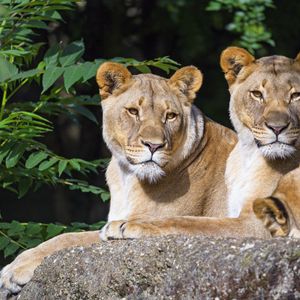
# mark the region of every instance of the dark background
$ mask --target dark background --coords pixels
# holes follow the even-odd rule
[[[143,60],[168,55],[184,66],[193,64],[204,72],[204,83],[197,97],[196,104],[212,119],[226,126],[230,126],[228,115],[229,92],[219,65],[219,57],[222,50],[228,46],[234,44],[239,37],[225,30],[225,25],[232,21],[232,13],[205,11],[208,1],[193,0],[185,1],[177,1],[159,0],[122,1],[118,0],[87,0],[85,4],[74,11],[64,14],[65,23],[59,26],[54,26],[51,32],[43,33],[43,40],[50,44],[62,40],[68,42],[83,38],[86,48],[84,59],[91,60],[98,58],[127,57]],[[92,223],[106,218],[108,206],[95,196],[78,192],[73,192],[60,187],[45,187],[36,192],[32,192],[20,200],[13,194],[0,189],[0,211],[4,221],[10,221],[14,219],[21,221],[56,222],[67,223],[73,221],[81,221]],[[78,122],[60,116],[53,120],[56,130],[45,138],[50,148],[57,153],[66,157],[77,157],[88,159],[110,157],[101,137],[101,127],[83,118]],[[272,33],[276,47],[266,46],[257,52],[257,56],[277,54],[295,57],[300,48],[300,0],[275,0],[275,8],[266,10],[266,24]],[[86,86],[78,87],[79,92],[92,95],[98,93],[96,83]],[[105,186],[104,170],[97,176],[92,176],[88,179],[92,184]],[[35,99],[39,91],[32,86],[29,90],[21,90],[21,96]],[[92,110],[101,123],[101,106]],[[152,69],[156,74],[165,75],[157,70]]]

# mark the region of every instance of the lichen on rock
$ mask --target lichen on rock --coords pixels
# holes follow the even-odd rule
[[[300,299],[300,241],[289,239],[260,240],[256,239],[218,239],[184,236],[169,236],[136,240],[125,240],[102,242],[86,248],[78,247],[58,252],[44,260],[43,264],[37,269],[32,280],[23,289],[17,300],[67,299],[195,299]]]

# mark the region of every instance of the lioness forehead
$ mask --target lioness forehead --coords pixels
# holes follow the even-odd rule
[[[170,95],[174,94],[174,91],[170,86],[167,79],[153,74],[140,74],[138,75],[134,75],[133,78],[134,82],[132,86],[128,91],[129,93],[133,93],[137,96],[139,95],[149,99],[151,99],[159,97],[167,99],[170,98]]]
[[[294,60],[284,56],[280,56],[274,55],[275,56],[270,56],[261,58],[257,60],[256,59],[256,63],[259,67],[258,71],[269,73],[273,73],[274,75],[278,75],[281,73],[291,72],[292,70],[300,72],[300,70],[299,66],[294,64]]]

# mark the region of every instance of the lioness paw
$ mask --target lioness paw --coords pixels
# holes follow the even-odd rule
[[[159,227],[155,225],[151,222],[135,221],[128,221],[122,226],[122,230],[123,238],[130,239],[146,237],[157,236],[162,234],[162,233]]]
[[[160,235],[161,233],[160,229],[154,225],[149,222],[137,221],[113,221],[106,224],[100,232],[100,238],[105,241],[109,240],[118,239],[130,239]]]
[[[0,288],[8,291],[7,295],[19,293],[24,285],[30,281],[36,268],[40,263],[42,259],[34,253],[33,248],[24,252],[17,257],[13,262],[6,266],[1,270],[0,277]]]
[[[124,226],[126,223],[127,222],[122,220],[120,221],[112,221],[107,223],[100,231],[100,239],[104,241],[118,239],[122,239],[124,238],[123,235]]]

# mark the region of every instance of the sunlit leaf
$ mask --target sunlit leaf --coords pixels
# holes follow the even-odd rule
[[[80,165],[77,160],[73,159],[71,160],[69,160],[70,165],[76,170],[80,171],[80,167],[81,169]]]
[[[7,168],[11,168],[15,166],[23,154],[26,148],[26,145],[22,144],[16,144],[12,149],[6,158],[6,162],[5,160],[6,166]]]
[[[61,226],[53,224],[49,224],[47,228],[47,234],[46,239],[52,238],[52,237],[57,235],[63,231],[64,230],[63,226]]]
[[[54,157],[52,157],[49,161],[45,161],[40,164],[38,169],[40,170],[38,171],[43,171],[49,168],[55,164],[56,162],[57,164],[58,158]]]
[[[31,169],[38,165],[41,161],[45,160],[48,156],[49,155],[45,152],[41,152],[35,152],[30,155],[26,161],[25,166],[27,169]]]
[[[64,171],[67,166],[68,162],[67,160],[60,160],[58,165],[58,169],[59,175],[60,177],[61,175]]]
[[[49,48],[45,54],[44,59],[44,61],[47,69],[50,66],[56,66],[58,61],[58,57],[60,52],[60,48],[58,44],[55,44],[55,45]]]
[[[3,82],[7,80],[18,73],[18,71],[17,67],[13,64],[11,63],[3,57],[0,56],[0,82]]]
[[[43,88],[43,93],[56,82],[57,79],[63,74],[64,70],[64,68],[60,67],[52,67],[52,66],[47,68],[43,76],[42,82]]]
[[[84,52],[84,45],[82,40],[78,41],[76,41],[70,44],[64,49],[62,54],[60,55],[59,60],[60,63],[62,67],[68,66],[74,63],[81,57]]]
[[[65,88],[67,92],[69,92],[69,88],[71,87],[82,78],[82,74],[81,72],[80,65],[74,65],[66,67],[63,75]]]

